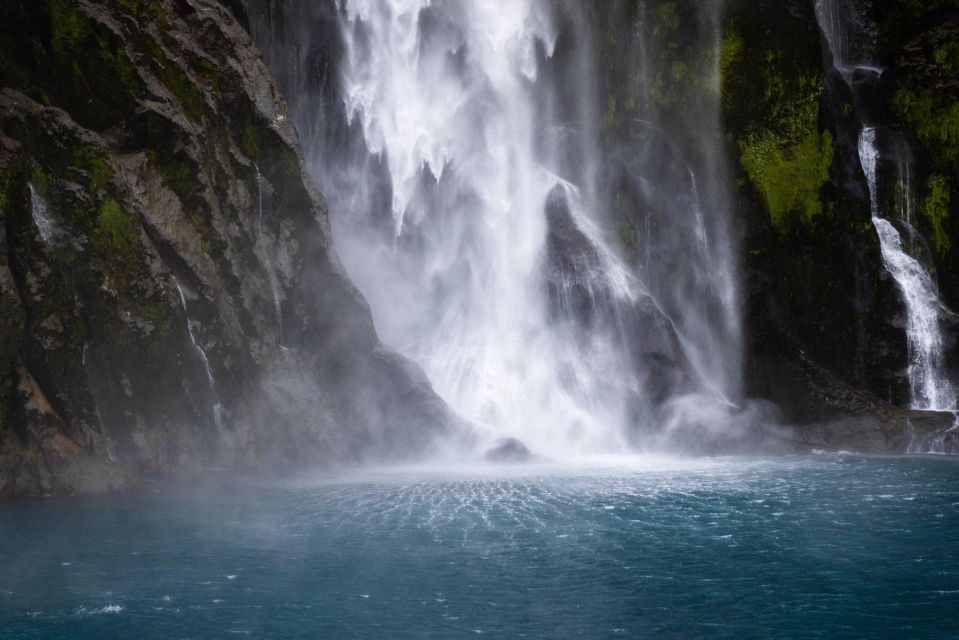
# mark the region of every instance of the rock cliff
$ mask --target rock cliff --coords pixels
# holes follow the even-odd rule
[[[104,490],[121,487],[146,474],[185,468],[373,459],[422,453],[436,435],[458,424],[417,367],[379,344],[366,303],[344,275],[331,248],[326,207],[304,171],[299,144],[286,107],[242,22],[242,9],[210,0],[13,0],[0,6],[0,247],[0,496]]]

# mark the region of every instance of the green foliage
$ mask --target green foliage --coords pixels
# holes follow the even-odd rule
[[[926,184],[926,190],[922,202],[921,210],[932,228],[932,240],[935,250],[943,257],[952,247],[948,232],[942,227],[949,217],[950,197],[950,187],[948,179],[941,175],[931,175]]]
[[[823,210],[819,195],[820,189],[828,181],[833,152],[832,136],[828,131],[820,133],[815,131],[809,133],[794,145],[782,146],[776,138],[770,134],[741,143],[741,161],[750,179],[759,190],[768,208],[773,225],[780,230],[784,230],[795,220],[809,222]]]
[[[939,106],[930,91],[918,94],[904,87],[898,90],[893,99],[893,105],[898,114],[913,127],[920,141],[930,153],[935,163],[941,168],[946,169],[952,167],[954,171],[959,171],[959,102],[953,102]]]

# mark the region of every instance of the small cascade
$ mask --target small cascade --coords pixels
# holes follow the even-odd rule
[[[934,276],[916,257],[924,243],[914,227],[914,212],[912,160],[906,141],[900,134],[876,127],[858,100],[858,81],[864,72],[879,77],[885,71],[875,64],[876,27],[870,19],[871,0],[816,0],[816,15],[825,40],[832,55],[832,63],[852,91],[863,126],[859,133],[858,150],[861,164],[868,183],[872,221],[880,242],[883,264],[895,281],[905,303],[907,318],[908,373],[910,388],[910,407],[916,409],[951,411],[957,408],[956,394],[944,371],[944,341],[939,321],[943,308]],[[880,162],[894,168],[895,183],[894,216],[883,215],[883,199],[889,191],[880,170]],[[879,142],[879,133],[883,134],[882,153]]]
[[[824,35],[833,58],[833,65],[840,73],[847,84],[851,84],[857,71],[879,75],[883,73],[883,69],[873,63],[870,51],[872,42],[875,37],[875,30],[868,17],[868,12],[870,0],[853,1],[847,0],[816,0],[815,8],[818,22]]]
[[[31,199],[31,213],[34,224],[43,242],[50,246],[61,246],[66,245],[77,246],[76,240],[60,226],[50,213],[48,205],[32,183],[28,183]]]
[[[194,322],[191,318],[189,313],[185,294],[178,280],[174,277],[173,279],[180,298],[182,308],[187,319],[187,327],[189,336],[193,347],[204,366],[213,400],[212,414],[218,431],[223,431],[223,411],[221,402],[218,394],[214,375],[209,360],[205,351],[196,338]]]
[[[256,175],[258,210],[257,223],[257,242],[261,249],[266,267],[273,299],[275,321],[280,335],[282,336],[283,330],[282,303],[278,278],[276,271],[276,259],[275,242],[269,243],[263,230],[263,219],[264,211],[262,182],[264,179],[256,163],[253,163]]]
[[[897,228],[880,214],[878,175],[879,152],[876,143],[876,129],[867,127],[861,131],[859,143],[860,158],[869,188],[873,223],[879,238],[884,265],[897,284],[904,300],[907,314],[907,339],[909,358],[908,371],[912,408],[945,411],[956,410],[956,396],[943,371],[943,338],[939,323],[939,316],[942,308],[936,283],[923,265],[908,253]],[[911,205],[907,205],[903,212],[911,211]],[[910,225],[906,219],[902,224]]]

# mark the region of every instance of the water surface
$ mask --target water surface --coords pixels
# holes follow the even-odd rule
[[[398,470],[284,480],[205,478],[125,496],[14,502],[0,505],[0,638],[453,638],[480,635],[498,638],[959,638],[959,460],[941,457],[881,458],[814,456],[776,460],[638,461],[606,469]]]

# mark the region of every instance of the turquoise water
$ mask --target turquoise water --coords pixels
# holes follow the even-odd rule
[[[573,469],[482,470],[443,472],[421,469],[284,480],[205,478],[125,496],[0,503],[0,638],[469,638],[959,638],[959,459],[931,457],[901,458],[813,456],[778,460],[638,461],[607,470]]]

